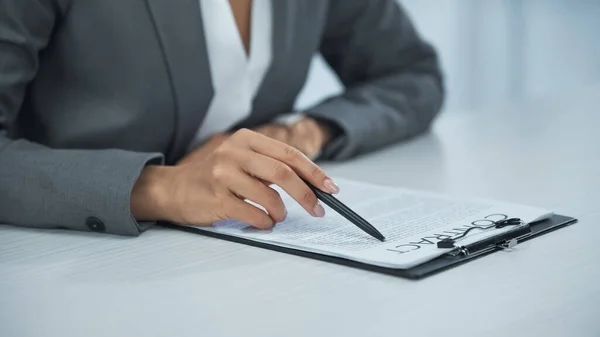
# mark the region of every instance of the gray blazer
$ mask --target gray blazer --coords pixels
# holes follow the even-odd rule
[[[136,222],[130,214],[130,192],[143,166],[150,164],[171,164],[181,157],[203,119],[213,93],[198,0],[1,0],[0,5],[0,223],[37,228],[60,228],[136,236],[153,224]],[[403,9],[393,0],[274,0],[273,62],[254,102],[252,114],[237,127],[252,127],[271,121],[280,114],[292,111],[296,97],[303,86],[312,56],[320,51],[347,89],[342,95],[330,98],[307,110],[307,114],[333,123],[342,132],[325,151],[324,160],[343,160],[409,138],[426,130],[440,110],[444,95],[442,76],[434,49],[421,39]]]

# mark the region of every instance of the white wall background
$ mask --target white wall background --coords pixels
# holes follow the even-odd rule
[[[590,84],[600,82],[600,0],[399,0],[411,16],[418,29],[439,51],[447,78],[448,96],[445,110],[475,110],[499,104],[512,103],[547,95],[558,95],[562,92],[575,90]],[[298,100],[298,107],[302,108],[341,90],[340,84],[321,58],[316,56],[306,85]]]

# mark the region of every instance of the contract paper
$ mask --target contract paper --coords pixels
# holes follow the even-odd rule
[[[383,267],[405,269],[418,265],[446,253],[450,250],[437,248],[437,242],[447,237],[454,237],[463,233],[469,228],[475,226],[489,227],[494,221],[517,217],[528,223],[546,218],[552,214],[550,211],[535,207],[488,200],[455,198],[431,193],[380,186],[339,179],[337,181],[341,191],[336,197],[376,227],[386,238],[386,242],[381,242],[366,233],[325,205],[326,213],[325,218],[314,218],[284,191],[276,186],[272,187],[281,195],[288,212],[286,220],[277,224],[272,230],[259,230],[241,222],[229,220],[218,222],[209,227],[199,227],[199,229],[294,249],[338,257]],[[509,226],[501,229],[473,230],[457,243],[463,245],[515,228]]]

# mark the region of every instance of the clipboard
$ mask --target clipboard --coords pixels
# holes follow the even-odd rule
[[[174,229],[229,241],[288,254],[319,260],[325,262],[332,263],[413,280],[419,280],[483,257],[498,251],[508,248],[513,249],[517,247],[513,253],[518,254],[518,245],[521,243],[578,222],[577,218],[558,214],[554,214],[544,220],[528,224],[497,236],[486,239],[489,243],[478,245],[478,249],[473,251],[452,251],[432,260],[408,269],[387,268],[355,261],[343,258],[326,255],[283,247],[232,236],[202,230],[197,228],[180,226],[169,224],[160,224],[163,226]]]

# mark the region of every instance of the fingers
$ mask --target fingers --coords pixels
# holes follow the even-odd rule
[[[289,143],[291,133],[290,128],[284,125],[274,124],[268,124],[268,125],[261,127],[256,130],[257,132],[266,136],[277,140],[285,143]]]
[[[235,138],[239,138],[241,142],[247,144],[251,150],[286,164],[287,169],[280,166],[275,168],[271,168],[270,177],[260,177],[262,178],[277,184],[283,188],[280,184],[288,180],[297,181],[294,177],[298,175],[308,181],[316,187],[328,193],[339,193],[339,188],[335,184],[322,169],[310,160],[301,152],[297,149],[289,145],[282,143],[260,134],[248,130],[243,132],[239,132],[234,135]],[[271,179],[278,180],[273,182]]]
[[[267,213],[252,205],[240,199],[233,195],[225,201],[225,218],[237,220],[250,225],[253,227],[260,229],[271,229],[274,225],[274,221]]]
[[[323,139],[318,125],[313,119],[305,118],[291,125],[279,124],[274,123],[265,125],[255,129],[256,132],[279,141],[295,147],[308,157],[311,158],[318,154],[323,143]]]
[[[319,148],[322,141],[321,141],[318,127],[314,121],[310,119],[303,119],[292,126],[291,129],[290,143],[301,151],[308,156],[311,157],[318,153],[320,149]]]
[[[325,211],[314,193],[294,171],[294,170],[284,163],[256,152],[247,151],[238,156],[242,168],[250,175],[262,180],[278,185],[284,190],[306,210],[310,214],[316,217],[324,217]]]
[[[273,189],[267,186],[257,179],[250,176],[247,172],[240,170],[234,170],[228,179],[228,186],[231,192],[245,199],[247,199],[265,208],[271,218],[276,222],[281,222],[285,220],[286,214],[285,206],[279,194]]]

